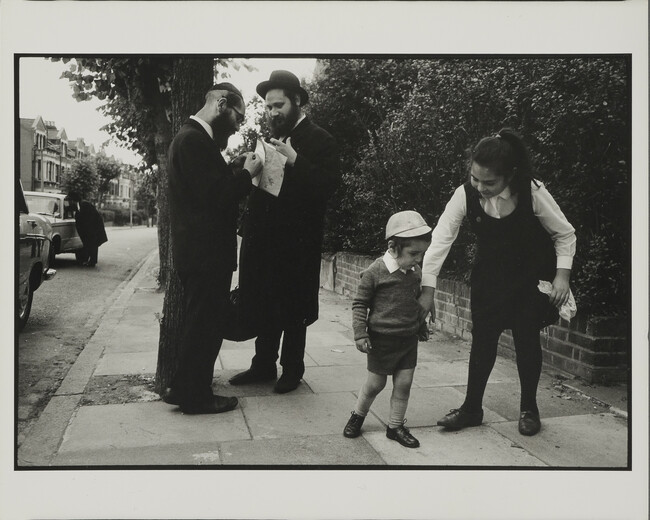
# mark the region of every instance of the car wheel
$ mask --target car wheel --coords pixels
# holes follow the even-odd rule
[[[18,332],[22,331],[28,320],[31,310],[33,298],[33,288],[32,281],[30,276],[19,294],[17,298],[16,315],[16,325]]]

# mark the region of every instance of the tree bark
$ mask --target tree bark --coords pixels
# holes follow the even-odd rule
[[[165,295],[160,326],[159,348],[155,384],[155,390],[160,394],[168,387],[177,368],[182,346],[181,335],[184,318],[183,289],[173,263],[173,244],[171,240],[169,221],[169,209],[167,196],[168,182],[166,158],[159,157],[159,198],[159,250],[161,254],[161,273],[164,280]],[[214,60],[210,58],[179,58],[173,60],[172,81],[172,129],[174,136],[188,117],[196,112],[203,106],[205,94],[212,85]],[[162,273],[163,264],[166,272]]]

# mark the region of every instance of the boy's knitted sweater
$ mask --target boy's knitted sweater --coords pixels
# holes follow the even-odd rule
[[[396,336],[410,336],[418,333],[421,318],[426,313],[417,300],[420,294],[422,274],[419,265],[405,273],[398,269],[391,274],[383,259],[378,257],[362,274],[360,283],[352,305],[354,337],[355,341],[369,336],[368,329],[377,333]]]

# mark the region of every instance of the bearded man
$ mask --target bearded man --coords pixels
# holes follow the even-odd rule
[[[244,119],[245,107],[240,91],[229,83],[221,83],[212,87],[206,94],[204,106],[182,126],[170,146],[168,154],[170,219],[173,261],[183,287],[185,311],[180,362],[169,389],[164,392],[163,400],[170,404],[178,404],[184,413],[195,414],[220,413],[234,409],[238,403],[237,398],[213,395],[211,387],[215,362],[222,344],[225,312],[229,297],[232,276],[237,264],[237,247],[236,226],[238,214],[238,201],[246,196],[251,188],[253,178],[261,172],[262,164],[259,157],[251,153],[247,154],[242,168],[228,165],[220,152],[227,146],[229,137],[238,131]]]
[[[340,181],[339,157],[336,144],[332,136],[305,116],[302,109],[308,103],[308,94],[300,85],[298,78],[290,72],[279,70],[271,73],[270,79],[259,84],[256,91],[265,101],[266,116],[272,135],[270,143],[286,160],[282,185],[277,197],[255,187],[250,195],[243,222],[239,280],[242,301],[257,326],[258,334],[255,343],[255,352],[250,369],[231,378],[230,384],[239,385],[275,380],[277,376],[276,363],[282,338],[281,364],[283,373],[273,389],[277,393],[287,393],[297,388],[304,373],[304,357],[307,327],[318,319],[321,253],[326,203]]]

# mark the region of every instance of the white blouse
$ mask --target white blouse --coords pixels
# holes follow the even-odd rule
[[[422,286],[436,287],[437,278],[454,241],[458,235],[460,227],[467,212],[467,201],[464,187],[460,186],[455,191],[433,231],[431,244],[424,256],[422,274]],[[538,181],[539,187],[531,182],[531,190],[533,211],[553,240],[557,258],[557,268],[571,269],[576,249],[576,241],[575,230],[568,221],[555,201],[543,184]],[[480,202],[482,208],[487,215],[496,218],[503,218],[512,213],[517,206],[518,198],[517,194],[512,194],[509,187],[499,194],[489,199],[481,197]]]

